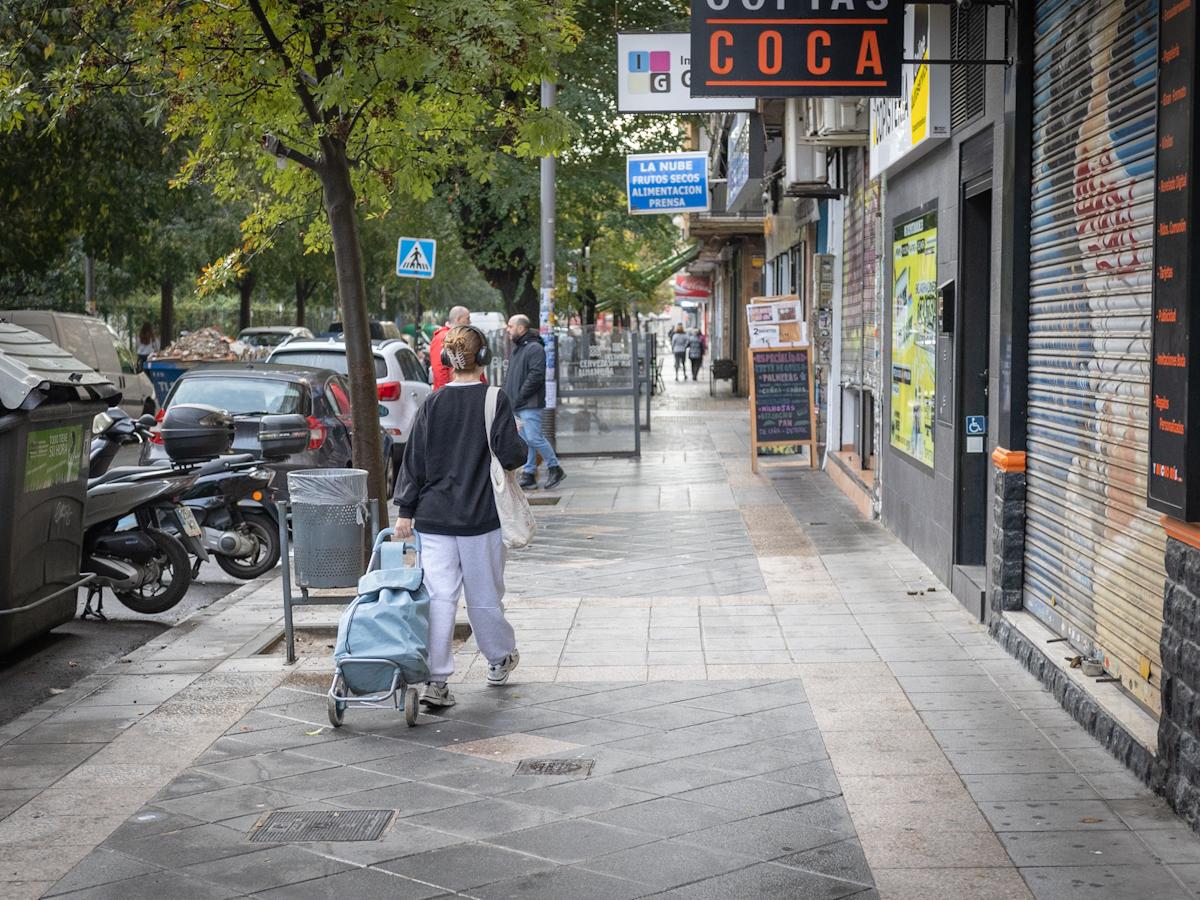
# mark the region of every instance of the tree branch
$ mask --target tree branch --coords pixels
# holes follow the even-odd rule
[[[263,136],[262,143],[264,150],[279,158],[286,158],[314,171],[320,171],[320,163],[314,158],[285,144],[274,135],[268,133]]]
[[[286,49],[275,33],[262,7],[260,0],[248,0],[248,4],[271,50],[278,56],[288,72],[292,75],[296,92],[305,111],[314,127],[323,125],[323,118],[313,96],[309,90],[300,68],[293,63],[288,54]],[[317,169],[318,165],[313,161],[312,168]]]

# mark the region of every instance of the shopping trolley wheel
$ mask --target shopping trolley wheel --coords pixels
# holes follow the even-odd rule
[[[419,700],[418,693],[418,688],[409,686],[405,691],[404,704],[405,720],[408,726],[412,727],[416,725]]]
[[[333,696],[327,696],[327,712],[329,720],[333,727],[337,728],[343,724],[346,705],[344,701],[335,700]],[[335,677],[331,692],[341,695],[345,695],[345,686],[344,679],[339,675]]]

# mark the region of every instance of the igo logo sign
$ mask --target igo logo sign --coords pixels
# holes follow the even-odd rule
[[[671,90],[671,53],[665,50],[655,51],[635,50],[628,53],[628,89],[631,94],[666,93]]]
[[[690,94],[691,68],[689,35],[685,33],[639,34],[618,34],[618,108],[620,112],[689,112],[750,110],[755,108],[754,101],[737,98],[693,99]]]

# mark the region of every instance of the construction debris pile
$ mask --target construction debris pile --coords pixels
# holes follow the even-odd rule
[[[241,341],[224,336],[215,328],[208,327],[182,335],[165,349],[158,352],[151,358],[155,360],[237,361],[255,358],[254,349]]]

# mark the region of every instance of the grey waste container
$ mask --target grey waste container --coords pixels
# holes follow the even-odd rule
[[[120,401],[120,392],[106,379],[40,335],[9,323],[0,322],[0,643],[0,654],[73,618],[79,583],[91,424],[95,415]]]
[[[367,494],[367,471],[350,468],[298,470],[288,473],[288,488],[291,506],[295,573],[297,583],[306,588],[342,588],[355,586],[365,567],[365,552],[371,520]]]

